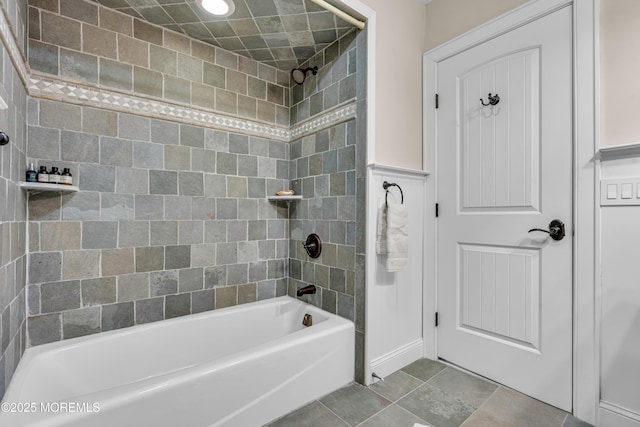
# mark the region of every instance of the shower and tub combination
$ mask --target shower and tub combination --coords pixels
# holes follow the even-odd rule
[[[116,425],[156,426],[164,425],[213,426],[258,426],[277,418],[352,381],[354,377],[354,324],[350,321],[284,295],[277,298],[90,336],[28,348],[2,402],[9,411],[0,411],[0,426],[75,426],[110,427]],[[313,293],[311,288],[300,293]]]

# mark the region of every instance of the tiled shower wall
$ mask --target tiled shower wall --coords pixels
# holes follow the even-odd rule
[[[304,84],[292,88],[291,123],[297,123],[347,101],[357,100],[357,118],[292,142],[290,156],[290,175],[292,188],[303,195],[303,200],[292,205],[290,216],[291,237],[289,274],[290,290],[314,283],[319,291],[314,295],[306,297],[308,301],[326,310],[356,322],[356,376],[359,381],[363,380],[365,276],[365,224],[364,209],[358,207],[365,207],[366,116],[366,32],[353,32],[311,59],[304,67],[319,66],[318,76],[309,75]],[[308,256],[302,245],[310,233],[317,233],[322,241],[322,255],[314,260]]]
[[[195,106],[281,125],[295,124],[347,102],[358,101],[358,117],[290,143],[56,101],[31,98],[28,105],[28,157],[40,165],[70,167],[81,192],[67,195],[32,194],[29,203],[30,284],[29,289],[29,343],[35,345],[285,294],[314,281],[321,289],[311,302],[357,322],[358,366],[362,368],[364,301],[364,212],[357,212],[357,205],[364,206],[366,33],[350,34],[309,61],[321,68],[317,77],[310,76],[305,84],[291,89],[283,87],[283,73],[212,47],[213,56],[203,56],[200,43],[126,17],[124,28],[110,21],[110,10],[82,1],[38,1],[32,0],[29,14],[37,29],[30,27],[30,59],[32,68],[67,79]],[[48,21],[70,26],[75,37],[99,34],[107,44],[116,36],[117,50],[109,54],[90,46],[67,41]],[[322,259],[308,260],[300,244],[309,232],[318,232],[325,243]],[[289,204],[268,202],[265,197],[292,186],[306,199]],[[122,47],[131,41],[148,54],[143,64],[132,64]],[[256,96],[256,115],[239,110],[240,101]],[[214,86],[203,103],[193,98],[208,81]],[[180,79],[187,81],[178,99],[170,85]],[[260,105],[274,104],[274,115],[260,116]],[[142,92],[145,75],[160,92]],[[188,74],[179,63],[196,64]],[[178,67],[163,68],[163,58]],[[160,73],[162,84],[152,82]],[[146,33],[161,34],[156,40]]]
[[[138,19],[86,0],[29,0],[28,60],[32,70],[71,81],[77,81],[198,107],[285,126],[289,126],[289,74],[271,67]]]
[[[26,144],[26,91],[10,57],[8,48],[4,43],[0,43],[0,96],[8,108],[0,108],[0,129],[8,134],[11,139],[10,145],[0,146],[0,397],[4,394],[5,388],[9,382],[24,351],[26,331],[25,312],[25,273],[26,259],[25,238],[26,228],[25,195],[18,185],[24,174],[26,162],[25,152]],[[7,17],[11,30],[22,43],[18,42],[18,52],[24,44],[26,1],[9,0],[0,2],[2,16]]]
[[[285,294],[289,236],[286,204],[282,207],[265,199],[288,185],[288,144],[254,137],[57,102],[31,99],[29,106],[28,131],[29,137],[28,156],[47,166],[70,167],[76,174],[80,191],[71,195],[33,194],[29,201],[29,344],[35,345],[238,304]]]

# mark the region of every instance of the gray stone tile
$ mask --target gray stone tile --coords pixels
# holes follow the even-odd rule
[[[191,293],[186,293],[184,294],[174,295],[170,295],[166,296],[165,301],[165,317],[167,319],[181,316],[191,314]]]
[[[232,242],[247,241],[248,225],[248,221],[229,221],[227,224],[227,241]]]
[[[178,194],[178,176],[177,172],[166,171],[162,170],[149,170],[149,190],[150,194],[155,194],[174,195]]]
[[[59,71],[58,64],[59,63],[58,46],[51,44],[43,43],[30,39],[28,47],[28,60],[29,64],[33,70],[37,70],[48,74],[57,75]]]
[[[179,276],[178,285],[179,287],[178,292],[183,293],[189,291],[195,291],[203,289],[203,283],[204,273],[203,268],[190,268],[186,269],[181,269],[179,272]]]
[[[104,249],[115,248],[117,245],[117,237],[118,223],[113,221],[86,221],[82,223],[82,245],[83,249]]]
[[[100,220],[100,196],[98,193],[88,192],[77,192],[62,197],[62,220]],[[30,201],[30,205],[34,202]]]
[[[175,270],[166,270],[150,273],[150,296],[153,297],[178,293],[178,272]]]
[[[154,195],[135,195],[135,220],[162,220],[164,216],[164,200],[162,196]]]
[[[164,152],[163,145],[153,143],[137,142],[136,140],[133,144],[134,167],[138,168],[157,169],[159,170],[163,168],[164,162],[163,156]]]
[[[120,302],[132,301],[149,297],[149,274],[145,273],[138,273],[136,274],[119,275],[117,279],[117,301]]]
[[[81,284],[82,307],[90,306],[94,306],[116,302],[116,280],[113,276],[106,278],[102,278],[82,280]]]
[[[425,358],[414,362],[411,364],[401,369],[404,372],[410,375],[423,381],[426,381],[430,379],[435,375],[447,367],[445,365],[439,362],[434,361]]]
[[[40,125],[44,127],[65,130],[70,130],[81,131],[82,127],[81,118],[81,112],[82,110],[80,106],[53,101],[46,101],[42,100],[40,103]]]
[[[512,390],[500,387],[486,402],[482,407],[471,416],[465,424],[471,426],[495,426],[500,427],[505,426],[522,425],[530,427],[542,427],[561,426],[567,414],[560,410]]]
[[[384,378],[384,381],[378,381],[369,388],[391,401],[396,401],[423,384],[422,381],[401,371],[398,371]]]
[[[63,327],[63,338],[66,339],[94,334],[100,332],[100,328],[101,312],[100,307],[89,307],[75,310],[65,311],[62,315]]]
[[[216,287],[225,286],[226,284],[226,266],[222,265],[210,267],[204,269],[205,279],[205,288],[208,289]]]
[[[317,401],[315,401],[269,424],[268,427],[316,427],[320,426],[327,427],[344,427],[349,426],[326,407]]]
[[[67,310],[80,308],[81,304],[80,289],[80,282],[75,280],[74,281],[70,281],[43,283],[40,288],[41,298],[41,313],[45,314]]]
[[[62,268],[62,279],[88,279],[100,276],[100,251],[84,249],[79,251],[64,251],[64,260]]]
[[[433,387],[427,383],[400,400],[397,404],[403,408],[418,416],[433,425],[448,427],[458,427],[474,412],[475,408],[449,395],[440,389]]]
[[[180,195],[189,196],[204,196],[204,187],[203,174],[196,172],[178,172],[178,179],[179,185],[178,187]]]
[[[133,162],[133,146],[131,141],[117,138],[106,137],[102,137],[100,143],[100,163],[105,165],[131,167]]]
[[[100,58],[99,76],[101,85],[107,86],[119,89],[130,91],[133,85],[133,67],[130,65],[115,61],[108,60],[104,58]]]
[[[226,184],[226,176],[222,175],[205,174],[204,177],[205,185],[205,197],[209,198],[220,197],[227,197]]]
[[[215,199],[209,198],[192,198],[192,218],[195,220],[215,220]]]
[[[391,402],[368,389],[357,384],[352,384],[336,391],[320,399],[320,402],[327,407],[350,425],[357,425],[388,406]]]
[[[178,226],[176,221],[150,221],[150,241],[151,245],[173,245],[177,244],[178,234]]]
[[[67,221],[65,222],[43,222],[41,225],[41,232],[40,243],[42,251],[59,251],[80,249],[81,223]]]
[[[191,148],[191,169],[194,171],[199,171],[211,173],[215,173],[216,161],[216,155],[215,151],[196,148]]]
[[[62,257],[60,252],[50,252],[48,253],[33,253],[29,255],[29,273],[30,283],[38,283],[56,281],[61,279],[62,265]]]
[[[168,145],[164,145],[164,154],[165,168],[171,170],[188,170],[191,168],[190,157],[191,155],[189,147]]]
[[[180,125],[180,145],[198,148],[204,148],[204,128],[188,125]]]
[[[136,324],[142,324],[162,320],[164,319],[164,298],[160,297],[145,299],[135,301]]]
[[[197,291],[191,293],[191,310],[193,314],[208,311],[215,309],[215,289],[208,289],[206,290]]]
[[[191,266],[198,267],[204,267],[216,264],[216,245],[212,243],[207,243],[205,244],[197,244],[191,245]]]
[[[61,314],[57,313],[55,314],[29,317],[27,323],[29,343],[32,346],[58,341],[62,338],[62,325]]]
[[[216,169],[218,174],[233,175],[237,175],[238,166],[237,163],[237,155],[233,154],[218,152],[217,155],[217,160]]]
[[[121,221],[119,224],[119,247],[130,247],[149,246],[149,222],[145,221]]]
[[[28,139],[32,142],[27,144],[27,153],[29,157],[52,160],[56,160],[60,159],[60,131],[58,130],[28,126]]]
[[[165,246],[165,269],[174,269],[187,268],[191,266],[191,246],[187,245],[183,245],[179,246]]]
[[[415,425],[416,423],[422,425],[428,425],[427,422],[397,405],[391,405],[380,412],[363,423],[358,426],[361,427],[380,427],[403,426],[411,427]]]
[[[186,245],[199,243],[203,243],[204,233],[204,225],[202,221],[180,221],[178,227],[178,243],[181,245]]]
[[[248,265],[243,263],[244,264],[233,264],[227,266],[227,285],[235,285],[246,284],[248,281]]]
[[[226,287],[220,287],[215,289],[215,293],[216,295],[215,299],[216,309],[218,309],[237,305],[237,286],[230,286]]]
[[[135,325],[134,324],[134,304],[132,300],[131,302],[103,305],[102,310],[101,322],[103,331],[113,330]]]
[[[180,141],[180,124],[162,120],[156,120],[152,119],[150,124],[151,136],[151,141],[155,143],[167,145],[178,145]]]
[[[165,219],[188,220],[192,218],[192,206],[191,202],[192,198],[188,196],[165,196]]]
[[[477,408],[485,402],[497,388],[497,386],[484,380],[458,370],[453,368],[448,367],[429,380],[429,384],[442,390],[448,394],[473,407]]]
[[[119,116],[119,137],[125,139],[141,141],[150,141],[150,119],[142,116],[121,113]]]
[[[117,183],[116,190],[118,193],[137,194],[148,194],[149,190],[149,185],[148,170],[142,169],[135,169],[119,167],[117,169]]]
[[[163,247],[138,247],[135,252],[136,260],[136,272],[144,272],[162,270],[164,267],[164,251]]]
[[[568,414],[562,426],[563,427],[593,427],[592,425],[577,418],[570,414]]]
[[[98,136],[68,131],[62,131],[61,140],[61,160],[89,163],[97,163],[99,159],[99,145]]]
[[[218,219],[237,219],[238,215],[237,200],[235,199],[218,199],[216,203],[216,210]]]
[[[86,191],[114,192],[115,188],[115,178],[116,172],[115,168],[116,167],[85,163],[81,163],[79,167],[80,171],[79,184],[80,189]]]
[[[127,194],[123,194],[103,193],[101,196],[101,219],[105,221],[134,220],[134,196]]]
[[[238,175],[242,176],[253,177],[258,176],[258,159],[256,156],[242,155],[238,155]]]

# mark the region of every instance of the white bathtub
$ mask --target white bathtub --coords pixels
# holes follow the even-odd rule
[[[39,346],[27,349],[3,399],[0,426],[80,426],[84,427],[143,426],[223,426],[244,427],[259,426],[352,381],[354,376],[354,324],[349,321],[288,297],[274,299]],[[305,312],[313,315],[313,326],[305,327],[301,323]]]

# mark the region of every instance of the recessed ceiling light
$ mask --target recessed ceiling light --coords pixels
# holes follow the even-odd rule
[[[196,3],[205,11],[211,14],[218,16],[227,16],[232,15],[235,9],[235,6],[232,0],[196,0]]]

